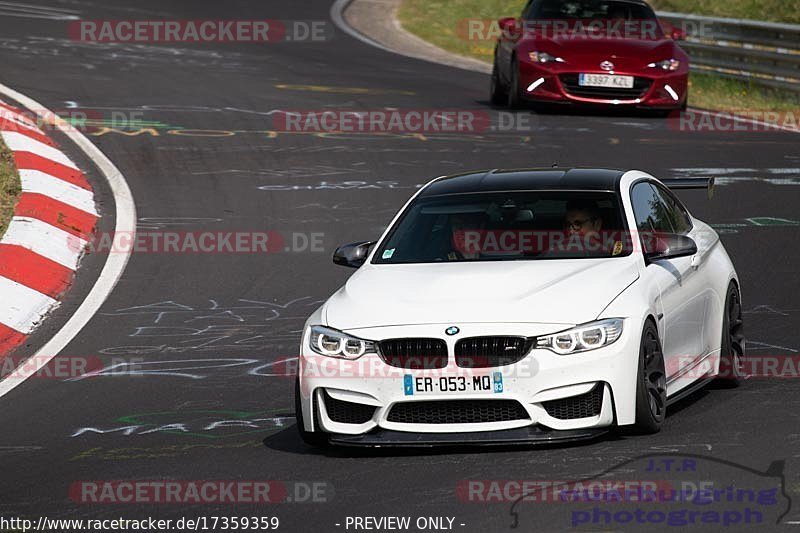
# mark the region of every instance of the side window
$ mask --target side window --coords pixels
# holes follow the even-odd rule
[[[659,195],[668,208],[668,215],[676,233],[687,235],[692,229],[692,224],[689,216],[686,210],[680,202],[676,199],[672,193],[659,186],[655,186]]]
[[[650,184],[646,182],[641,182],[634,186],[631,193],[631,197],[634,214],[636,220],[637,228],[640,232],[652,232],[675,233],[675,229],[671,222],[668,207]]]

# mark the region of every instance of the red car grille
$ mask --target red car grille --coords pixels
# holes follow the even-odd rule
[[[634,77],[634,87],[629,89],[623,88],[616,88],[581,86],[577,83],[579,75],[576,73],[571,74],[563,74],[559,76],[561,82],[567,93],[574,96],[597,99],[616,100],[614,99],[625,100],[640,98],[647,92],[652,84],[652,80],[647,78]]]

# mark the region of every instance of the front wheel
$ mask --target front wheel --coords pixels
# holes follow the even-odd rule
[[[640,434],[651,434],[659,431],[666,415],[666,376],[664,358],[656,326],[652,321],[648,320],[644,326],[641,339],[637,378],[636,407],[636,422],[633,428],[634,432]]]
[[[517,110],[523,108],[523,101],[521,97],[519,74],[519,66],[517,61],[513,59],[511,66],[511,78],[508,89],[507,106],[512,110]]]
[[[502,84],[500,77],[496,59],[495,59],[492,71],[490,83],[490,101],[492,105],[499,106],[504,106],[507,102],[507,89]]]
[[[725,386],[732,388],[738,387],[746,377],[744,369],[745,341],[741,302],[739,291],[735,284],[731,283],[728,288],[723,316],[720,363],[718,382]]]

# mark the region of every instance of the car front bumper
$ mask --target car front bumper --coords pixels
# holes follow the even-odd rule
[[[427,445],[452,443],[519,442],[552,442],[562,439],[593,438],[597,432],[615,424],[632,424],[635,420],[635,396],[640,324],[627,324],[616,343],[600,349],[564,356],[542,349],[534,349],[515,364],[499,367],[468,369],[455,366],[452,355],[457,338],[490,335],[518,335],[530,337],[567,329],[570,325],[512,324],[470,324],[455,338],[442,335],[448,324],[440,324],[347,330],[350,334],[374,340],[414,337],[439,337],[447,342],[450,359],[447,368],[431,370],[410,370],[388,366],[378,355],[368,354],[353,362],[321,356],[308,349],[305,336],[299,365],[301,400],[305,430],[330,433],[334,442],[347,445]],[[428,393],[408,392],[407,382],[418,377],[445,378],[455,376],[493,376],[502,373],[502,391]],[[505,401],[504,406],[513,406],[510,416],[504,409],[501,419],[491,418],[499,405],[496,401]],[[407,414],[401,422],[390,414],[397,405]],[[416,419],[416,406],[423,413]]]
[[[612,74],[634,76],[636,80],[635,90],[627,91],[606,91],[600,88],[577,88],[577,78],[580,73],[611,74],[608,72],[588,70],[566,70],[562,67],[552,69],[529,63],[520,63],[520,85],[521,95],[525,100],[539,102],[582,104],[586,105],[642,107],[661,109],[680,109],[688,98],[688,70],[684,67],[674,72],[665,72],[650,68],[648,72],[617,71]]]

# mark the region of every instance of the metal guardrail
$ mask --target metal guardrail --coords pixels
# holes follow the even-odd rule
[[[785,24],[736,19],[717,18],[670,12],[659,12],[658,17],[667,25],[683,29],[686,33],[686,40],[678,44],[691,56],[692,70],[713,73],[721,76],[750,81],[763,85],[800,92],[800,25]]]

